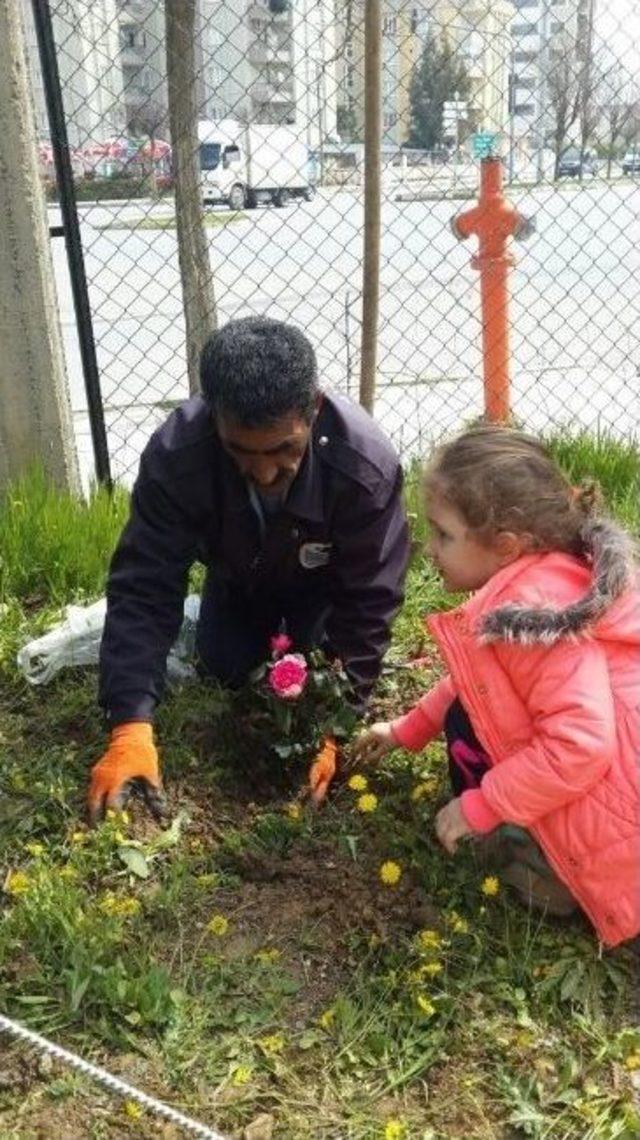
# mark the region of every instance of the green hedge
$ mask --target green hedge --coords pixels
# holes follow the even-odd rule
[[[80,180],[75,183],[76,197],[78,201],[124,200],[150,197],[149,188],[144,179],[128,177],[115,176],[110,178],[100,178]],[[46,185],[46,196],[49,201],[59,201],[57,184],[48,181]],[[155,190],[154,197],[165,197],[173,195],[170,189]]]

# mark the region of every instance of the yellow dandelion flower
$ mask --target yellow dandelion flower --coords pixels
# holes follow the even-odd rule
[[[289,819],[295,822],[299,821],[302,815],[302,809],[299,803],[294,801],[288,804],[286,808],[286,812]]]
[[[418,1007],[424,1016],[431,1017],[436,1011],[433,1002],[425,995],[419,994],[416,999]]]
[[[198,887],[205,888],[216,885],[218,880],[218,877],[216,873],[211,872],[209,873],[205,873],[197,876],[195,881]]]
[[[79,846],[87,842],[88,838],[88,833],[83,831],[76,831],[71,834],[70,840],[73,846]]]
[[[438,950],[442,944],[442,940],[441,936],[436,930],[430,929],[422,929],[417,936],[417,941],[419,949],[423,951],[431,951]]]
[[[247,1084],[250,1080],[253,1074],[253,1070],[250,1066],[239,1064],[233,1070],[231,1076],[233,1084],[239,1086]]]
[[[198,853],[204,850],[204,843],[201,837],[197,836],[190,839],[189,844],[189,850],[193,853]]]
[[[352,791],[359,792],[363,792],[367,790],[368,786],[368,779],[363,775],[356,773],[348,780],[348,786]]]
[[[455,934],[467,934],[469,931],[469,921],[461,916],[454,910],[445,916],[445,921]]]
[[[384,885],[392,887],[397,885],[402,875],[402,868],[396,861],[388,860],[381,865],[379,871],[379,878]]]
[[[266,1056],[274,1056],[281,1052],[285,1048],[286,1040],[283,1034],[272,1034],[256,1040],[257,1045]]]
[[[336,1012],[333,1007],[329,1007],[319,1016],[318,1021],[319,1025],[326,1030],[330,1030],[335,1020]]]
[[[272,964],[279,960],[281,956],[281,952],[278,948],[272,947],[274,948],[262,948],[257,951],[254,956],[256,960],[263,964],[268,965]]]
[[[139,913],[141,906],[140,900],[133,896],[126,896],[117,900],[116,912],[119,916],[126,917],[131,917]]]
[[[363,813],[372,813],[377,809],[378,803],[378,797],[371,793],[366,793],[359,796],[356,806],[359,811]]]
[[[443,969],[442,963],[438,961],[433,961],[424,964],[421,968],[423,975],[431,978],[440,974]]]
[[[406,1123],[399,1119],[391,1119],[386,1122],[384,1133],[384,1140],[404,1140],[408,1136]]]
[[[79,877],[79,873],[77,869],[69,865],[65,865],[58,870],[58,877],[67,881],[76,881]]]
[[[380,935],[376,932],[372,932],[369,937],[368,942],[369,948],[374,949],[378,947],[381,943],[381,939]]]
[[[636,1051],[627,1056],[624,1061],[625,1068],[629,1071],[635,1071],[640,1070],[640,1051]]]
[[[481,892],[487,897],[494,897],[500,892],[500,884],[499,879],[495,876],[486,876],[481,885]]]
[[[131,1100],[126,1100],[123,1105],[123,1111],[130,1119],[138,1119],[142,1116],[143,1112],[142,1106],[136,1102]]]
[[[32,884],[30,877],[24,872],[19,870],[15,870],[10,872],[5,881],[4,889],[8,894],[15,895],[25,894],[30,888]]]
[[[101,899],[99,903],[99,908],[104,914],[111,915],[117,915],[120,901],[115,893],[111,891],[107,891]]]
[[[212,934],[217,937],[222,937],[227,934],[229,927],[229,921],[223,914],[214,914],[208,923],[206,929]]]
[[[411,795],[411,800],[417,802],[434,794],[437,789],[438,783],[436,778],[433,777],[419,782],[412,790]]]

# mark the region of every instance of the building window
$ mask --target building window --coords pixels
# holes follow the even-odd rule
[[[521,91],[526,92],[530,92],[535,90],[538,84],[536,77],[522,77],[518,76],[516,80],[516,85],[518,93]]]
[[[383,33],[387,35],[395,35],[397,30],[397,20],[396,16],[385,16],[383,24]]]
[[[512,0],[516,9],[519,10],[529,8],[534,8],[538,7],[538,0]]]
[[[536,35],[538,29],[536,23],[531,22],[529,23],[520,23],[512,25],[512,34],[515,36]]]
[[[347,60],[352,61],[354,57],[354,46],[352,40],[346,40],[345,43],[345,56]]]
[[[383,117],[383,124],[385,129],[389,129],[395,126],[397,122],[398,117],[396,112],[386,112]]]
[[[532,115],[535,111],[535,106],[533,103],[529,102],[530,103],[516,104],[514,110],[516,115]]]
[[[514,55],[514,59],[516,63],[521,63],[526,64],[535,62],[537,58],[537,53],[529,51],[516,51]]]
[[[354,85],[354,69],[351,65],[346,72],[346,84],[348,89],[352,89]]]

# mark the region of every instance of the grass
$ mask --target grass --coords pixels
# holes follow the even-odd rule
[[[357,794],[343,782],[321,813],[299,806],[296,786],[275,796],[233,752],[223,697],[214,690],[188,685],[166,700],[157,723],[173,823],[161,830],[134,807],[91,834],[81,821],[87,766],[104,744],[92,672],[69,672],[42,690],[28,688],[12,666],[16,645],[44,627],[62,604],[101,594],[108,557],[126,512],[124,495],[111,503],[97,492],[86,506],[56,495],[36,473],[5,494],[0,507],[2,611],[0,630],[0,883],[4,883],[0,929],[0,1008],[227,1133],[237,1134],[265,1113],[282,1140],[439,1140],[468,1137],[549,1140],[630,1140],[639,1134],[640,1120],[631,1082],[633,1065],[640,1064],[633,953],[628,947],[602,955],[585,924],[545,921],[517,908],[503,893],[487,897],[470,850],[449,861],[433,841],[433,816],[447,795],[442,748],[436,744],[416,759],[397,752],[368,777],[379,806],[370,816],[357,811]],[[3,1051],[0,1091],[0,1134],[8,1140],[41,1134],[103,1138],[158,1136],[158,1119],[141,1115],[65,1069],[46,1069],[12,1045]],[[639,459],[633,446],[562,436],[551,443],[574,480],[596,473],[613,508],[640,532]],[[393,659],[429,653],[422,614],[449,602],[432,573],[416,560],[410,572],[406,605],[395,626]],[[413,701],[431,680],[429,667],[419,672],[389,668],[377,698],[382,716]],[[397,861],[403,873],[396,888],[383,887],[377,872],[386,860]],[[418,478],[414,472],[406,490],[416,536],[420,535]]]
[[[176,228],[176,218],[174,213],[162,216],[146,216],[142,218],[129,220],[125,219],[100,225],[96,228],[103,230],[164,230]],[[241,211],[228,211],[221,212],[206,211],[203,215],[203,222],[206,228],[219,228],[246,219],[246,214]]]

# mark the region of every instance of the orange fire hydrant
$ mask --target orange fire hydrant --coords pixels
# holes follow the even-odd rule
[[[532,221],[525,219],[503,195],[502,161],[497,157],[485,157],[481,163],[481,181],[478,205],[455,216],[451,224],[454,233],[461,241],[475,234],[479,239],[479,251],[472,258],[472,266],[480,271],[484,384],[485,416],[490,423],[505,423],[510,417],[510,363],[508,301],[508,270],[514,263],[514,257],[507,247],[508,238],[524,239],[532,233],[534,228]]]

